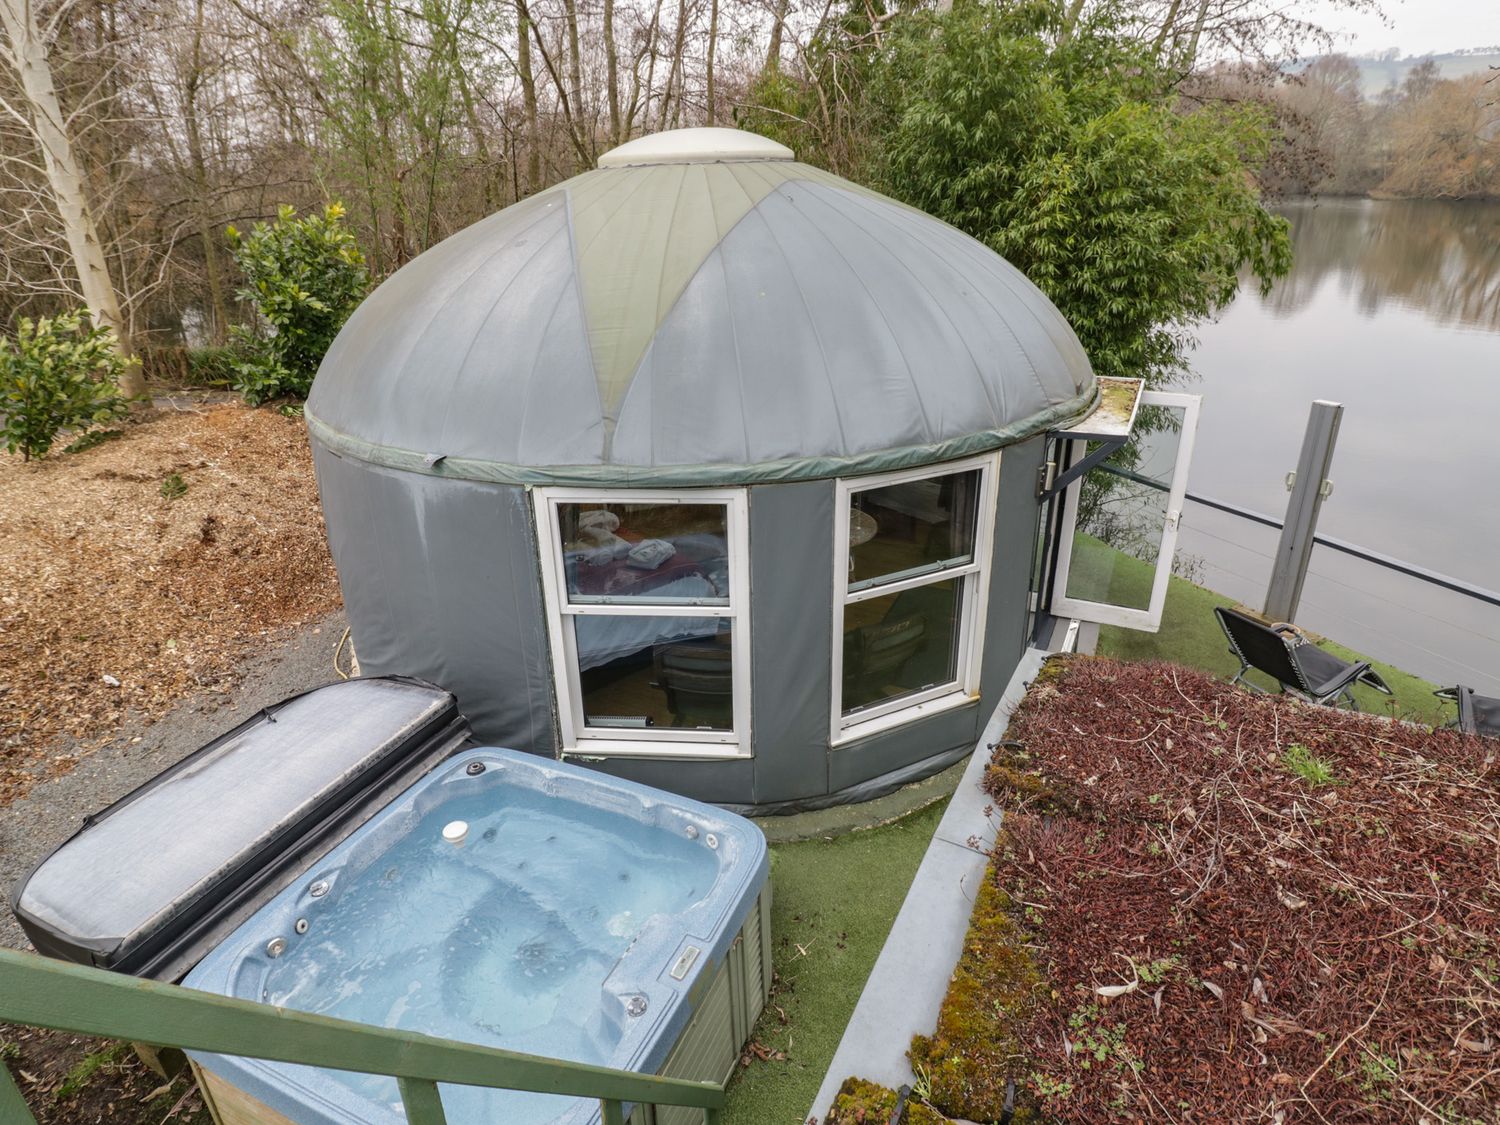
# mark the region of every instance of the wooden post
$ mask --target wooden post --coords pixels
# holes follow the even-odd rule
[[[15,1083],[4,1060],[0,1060],[0,1120],[10,1125],[36,1125],[36,1120]]]
[[[1343,412],[1342,404],[1317,399],[1312,405],[1280,539],[1276,551],[1264,609],[1265,617],[1274,622],[1293,622],[1299,603],[1314,541],[1314,535],[1322,502],[1331,489],[1328,476]]]
[[[446,1125],[446,1120],[437,1085],[431,1081],[402,1077],[397,1080],[404,1111],[408,1125]]]
[[[624,1125],[623,1107],[619,1101],[610,1099],[601,1100],[601,1125]]]

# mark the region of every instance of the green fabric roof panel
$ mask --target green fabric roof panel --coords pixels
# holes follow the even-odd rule
[[[499,212],[437,245],[386,280],[355,312],[324,360],[307,407],[315,435],[347,452],[407,468],[442,462],[491,479],[548,479],[510,470],[576,467],[585,478],[617,465],[628,478],[693,466],[790,465],[780,476],[814,475],[812,467],[905,449],[966,450],[1000,443],[1080,411],[1094,393],[1090,365],[1075,335],[1041,292],[991,250],[940,221],[790,158],[785,148],[749,134],[717,129],[676,131],[632,142],[603,157],[599,168]]]

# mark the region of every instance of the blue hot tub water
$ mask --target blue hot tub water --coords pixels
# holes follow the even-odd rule
[[[413,786],[240,927],[187,977],[186,985],[339,1018],[588,1063],[649,1071],[658,1069],[689,1016],[685,997],[697,975],[720,960],[766,880],[764,837],[751,824],[723,811],[587,771],[508,751],[482,750],[456,757]],[[258,1061],[194,1055],[205,1067],[298,1123],[402,1121],[395,1082],[387,1078]],[[452,1124],[588,1121],[598,1108],[561,1097],[444,1086],[443,1101]],[[468,824],[461,843],[448,842],[442,830],[457,820]],[[674,977],[693,948],[687,973]]]

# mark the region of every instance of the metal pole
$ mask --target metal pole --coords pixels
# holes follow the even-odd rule
[[[1318,399],[1312,405],[1296,472],[1289,482],[1291,494],[1273,564],[1264,610],[1265,616],[1273,621],[1293,622],[1300,598],[1313,546],[1316,526],[1322,502],[1332,490],[1328,476],[1343,412],[1343,405]]]

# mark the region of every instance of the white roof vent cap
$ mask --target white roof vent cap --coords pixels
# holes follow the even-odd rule
[[[795,159],[795,153],[786,146],[754,133],[729,128],[705,127],[670,130],[641,137],[614,148],[599,158],[597,167],[604,168],[675,163],[706,163],[764,161],[790,161]]]

